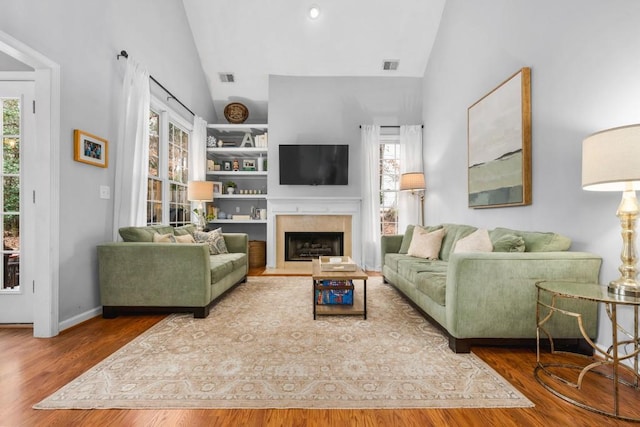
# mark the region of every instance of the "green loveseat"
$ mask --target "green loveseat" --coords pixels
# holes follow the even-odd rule
[[[153,235],[186,235],[196,231],[192,226],[175,228],[167,226],[151,226],[147,227],[126,227],[119,231],[125,241],[98,245],[99,282],[103,317],[110,318],[126,312],[193,312],[195,318],[204,318],[208,316],[210,308],[221,295],[234,286],[246,281],[248,272],[248,235],[243,233],[222,233],[228,253],[211,255],[208,243],[159,243],[153,241]]]
[[[542,280],[563,280],[597,284],[602,260],[599,256],[589,253],[568,251],[571,241],[566,237],[553,233],[539,233],[497,228],[488,232],[494,252],[453,252],[456,242],[476,231],[476,227],[458,224],[444,224],[427,228],[432,231],[443,227],[445,232],[437,259],[424,259],[407,254],[415,227],[409,226],[405,235],[383,236],[381,242],[384,281],[393,285],[431,321],[440,327],[449,336],[449,347],[456,352],[469,352],[472,345],[533,344],[536,337],[536,310],[537,292],[535,283]],[[565,316],[556,316],[550,331],[556,343],[586,348],[576,320]],[[595,339],[597,332],[597,307],[595,303],[575,301],[562,301],[563,307],[581,312],[586,331],[591,339]]]

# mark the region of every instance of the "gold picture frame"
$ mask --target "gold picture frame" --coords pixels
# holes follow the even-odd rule
[[[108,141],[95,135],[89,133],[75,128],[74,133],[74,160],[77,161],[104,168],[108,168]]]
[[[468,108],[468,202],[470,208],[485,208],[528,205],[532,204],[531,181],[531,97],[530,68],[524,67]]]

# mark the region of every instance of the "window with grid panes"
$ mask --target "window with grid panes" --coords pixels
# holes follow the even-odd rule
[[[400,177],[400,151],[399,136],[395,135],[381,136],[380,145],[380,211],[381,235],[391,235],[398,234],[398,196]]]
[[[187,199],[187,187],[189,172],[189,131],[172,119],[166,111],[160,112],[152,108],[149,115],[149,160],[147,194],[147,224],[168,224],[174,226],[184,225],[190,223],[190,203]]]

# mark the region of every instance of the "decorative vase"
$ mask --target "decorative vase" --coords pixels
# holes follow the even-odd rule
[[[227,193],[231,195],[234,194],[235,190],[235,188],[233,187],[228,187],[227,189]]]

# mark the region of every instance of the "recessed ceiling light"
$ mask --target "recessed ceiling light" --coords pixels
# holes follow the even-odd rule
[[[233,73],[219,73],[219,78],[221,82],[226,82],[231,83],[235,82],[235,77]]]
[[[317,19],[318,18],[320,14],[320,7],[315,4],[311,6],[309,10],[309,18],[313,20]]]

